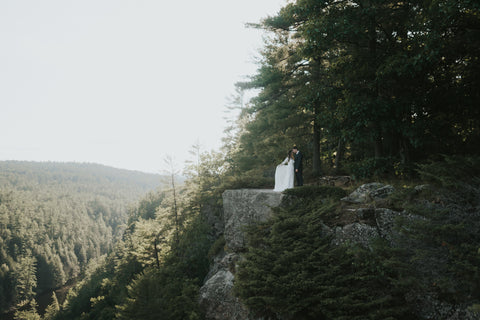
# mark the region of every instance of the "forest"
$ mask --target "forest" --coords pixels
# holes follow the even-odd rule
[[[272,188],[275,167],[295,143],[304,154],[306,186],[285,192],[292,198],[290,205],[278,210],[276,218],[249,231],[250,242],[235,283],[237,295],[258,318],[271,319],[422,319],[413,300],[406,299],[414,292],[426,292],[451,304],[464,304],[473,312],[480,312],[479,231],[480,150],[480,2],[472,0],[402,1],[333,1],[291,0],[275,15],[248,26],[264,30],[268,35],[260,52],[257,72],[236,86],[237,92],[227,107],[232,113],[221,151],[204,151],[199,144],[191,147],[194,160],[186,165],[182,174],[187,180],[180,186],[173,175],[166,188],[149,193],[128,210],[121,221],[112,213],[125,194],[106,189],[88,200],[89,206],[77,202],[84,189],[77,187],[72,196],[62,196],[63,186],[52,199],[39,183],[24,183],[22,175],[11,174],[8,179],[11,191],[1,191],[2,279],[4,310],[12,305],[21,306],[14,319],[206,319],[198,301],[199,291],[214,256],[226,248],[216,222],[222,219],[222,194],[225,189],[246,188]],[[428,220],[432,224],[401,222],[408,241],[423,245],[406,251],[391,247],[381,239],[368,250],[354,245],[334,246],[320,235],[321,223],[333,221],[340,211],[339,198],[352,189],[316,187],[322,176],[350,175],[354,187],[368,181],[387,181],[396,186],[396,191],[385,203],[392,209],[411,212]],[[63,302],[52,297],[52,303],[41,313],[35,305],[35,290],[56,286],[81,274]],[[68,206],[84,214],[83,224],[75,224],[76,215],[61,218],[62,206]],[[40,231],[42,225],[54,225],[37,221],[54,215],[57,229]],[[422,193],[416,192],[415,185],[428,184],[434,188]],[[44,206],[31,205],[35,198],[44,199]],[[254,97],[245,102],[247,92],[255,92]],[[7,212],[22,211],[12,219]],[[56,183],[47,183],[49,188],[59,188]],[[85,233],[98,229],[96,236]],[[19,225],[23,232],[13,232]]]
[[[429,159],[439,154],[467,154],[478,153],[479,137],[479,62],[479,4],[474,1],[329,1],[302,0],[287,4],[277,16],[267,18],[253,27],[268,29],[270,36],[263,49],[258,71],[248,82],[238,84],[243,89],[255,88],[261,91],[243,111],[245,127],[240,135],[235,162],[239,170],[252,170],[254,164],[270,165],[281,159],[287,148],[295,143],[310,156],[312,174],[328,173],[332,167],[338,172],[347,172],[362,177],[380,170],[391,172],[408,173],[412,163]]]
[[[12,161],[1,161],[0,167],[0,315],[17,308],[22,308],[34,301],[34,297],[47,293],[51,296],[53,290],[78,279],[92,261],[96,261],[111,251],[117,239],[121,238],[127,222],[129,209],[140,197],[162,185],[161,177],[157,175],[121,170],[93,164],[57,163],[43,163]]]

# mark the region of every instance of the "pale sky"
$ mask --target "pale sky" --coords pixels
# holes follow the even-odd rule
[[[245,28],[245,23],[258,22],[269,15],[274,15],[285,4],[285,0],[187,0],[183,1],[145,0],[0,0],[0,160],[62,161],[91,162],[122,168],[157,173],[163,169],[165,154],[172,155],[182,167],[192,145],[199,141],[204,150],[219,149],[226,123],[223,118],[228,96],[234,93],[234,83],[254,74],[257,67],[254,62],[262,45],[262,31]]]

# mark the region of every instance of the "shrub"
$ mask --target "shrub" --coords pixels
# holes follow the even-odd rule
[[[338,187],[326,186],[301,186],[303,187],[294,188],[285,190],[284,193],[288,195],[300,198],[312,198],[310,199],[319,198],[330,198],[339,199],[345,197],[348,193],[343,189]]]
[[[480,185],[480,157],[478,156],[473,157],[455,156],[444,156],[441,161],[432,161],[423,164],[419,164],[417,171],[422,179],[443,187],[459,189],[466,184],[471,184]]]
[[[393,163],[387,158],[366,158],[366,159],[352,163],[348,165],[350,172],[354,179],[365,179],[373,177],[382,177],[390,175],[394,173]]]
[[[295,196],[286,208],[277,208],[275,217],[269,221],[250,227],[248,234],[249,241],[245,259],[240,264],[235,283],[235,292],[254,313],[258,316],[270,319],[378,319],[415,319],[404,298],[406,290],[413,284],[408,275],[407,266],[402,261],[401,253],[391,248],[381,240],[370,250],[357,246],[337,246],[332,244],[329,236],[325,232],[322,217],[335,210],[336,204],[330,197],[330,201],[319,201],[319,190],[327,191],[335,197],[339,196],[338,188],[326,187],[305,187],[287,191]]]

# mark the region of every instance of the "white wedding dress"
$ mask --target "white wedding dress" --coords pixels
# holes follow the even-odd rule
[[[294,160],[288,157],[280,164],[276,167],[275,176],[275,184],[274,191],[282,192],[286,189],[294,187]]]

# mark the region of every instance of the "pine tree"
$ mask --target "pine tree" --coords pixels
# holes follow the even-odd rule
[[[28,310],[16,311],[14,315],[14,320],[41,320],[41,316],[37,313],[37,304],[34,298],[29,303]]]
[[[60,310],[60,306],[55,292],[54,290],[52,293],[52,303],[46,308],[45,313],[43,317],[44,320],[53,320],[56,313]]]
[[[34,300],[35,294],[34,290],[37,285],[36,270],[36,259],[32,256],[32,252],[27,248],[24,255],[20,256],[16,265],[14,273],[16,297],[17,306],[20,307],[33,300]]]
[[[248,307],[260,317],[275,319],[280,318],[303,319],[382,319],[415,319],[405,301],[405,288],[398,284],[408,275],[402,267],[401,256],[396,256],[395,250],[386,249],[385,243],[380,241],[378,246],[367,249],[353,245],[338,246],[333,244],[330,237],[325,231],[323,219],[335,211],[335,203],[341,196],[343,190],[313,187],[309,189],[290,190],[294,197],[286,208],[277,208],[275,217],[271,220],[253,227],[249,230],[249,244],[245,256],[236,275],[235,289],[238,295]],[[398,265],[396,269],[390,268],[393,264]]]

